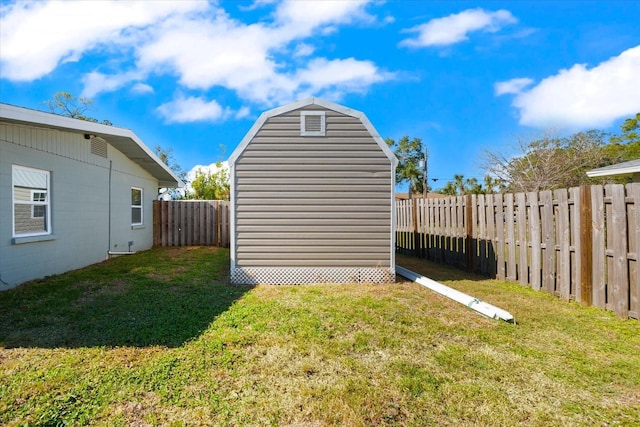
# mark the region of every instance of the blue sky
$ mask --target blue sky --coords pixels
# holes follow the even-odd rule
[[[175,159],[186,171],[227,159],[261,112],[309,96],[318,96],[364,112],[383,138],[421,137],[429,149],[429,177],[438,179],[433,188],[441,187],[456,174],[482,179],[482,150],[512,155],[517,139],[531,139],[551,130],[560,135],[596,128],[616,132],[624,119],[640,111],[640,1],[514,1],[510,2],[408,1],[192,1],[94,1],[36,2],[3,0],[0,15],[0,102],[46,111],[44,102],[60,90],[95,100],[89,115],[132,130],[148,145],[172,148]]]

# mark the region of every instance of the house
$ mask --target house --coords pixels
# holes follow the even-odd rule
[[[396,158],[363,113],[317,98],[310,98],[264,112],[246,135],[229,159],[231,182],[231,282],[237,284],[277,284],[387,282],[395,280],[394,199]]]
[[[633,182],[640,182],[640,159],[629,161],[587,171],[587,176],[591,177],[620,176],[631,176]]]
[[[151,248],[153,239],[152,203],[157,197],[159,187],[175,187],[184,185],[179,178],[151,152],[132,131],[112,126],[103,125],[0,103],[0,289],[6,289],[27,281],[83,267],[104,260],[111,254],[124,254]]]

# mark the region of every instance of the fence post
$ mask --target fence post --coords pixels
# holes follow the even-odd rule
[[[474,229],[473,218],[473,210],[472,195],[466,195],[465,198],[465,216],[464,216],[466,236],[465,246],[466,258],[466,268],[468,272],[473,272],[474,266],[474,254],[475,252],[473,234]]]
[[[590,186],[582,186],[579,188],[580,206],[580,245],[577,249],[579,250],[580,274],[580,295],[576,295],[581,303],[587,305],[592,305],[593,267],[593,259],[592,250],[593,246],[592,233],[593,228],[592,221],[592,214],[591,191]]]

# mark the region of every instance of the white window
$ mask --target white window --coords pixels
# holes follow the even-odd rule
[[[32,205],[31,214],[32,212],[32,218],[44,218],[46,214],[46,204],[45,206],[46,198],[46,191],[37,190],[31,190],[31,198],[33,202],[40,202],[40,203]]]
[[[301,136],[325,136],[326,120],[324,111],[301,111]]]
[[[143,225],[143,190],[140,188],[131,187],[131,225]]]
[[[21,166],[12,165],[13,197],[13,237],[25,237],[51,234],[50,209],[50,172]]]

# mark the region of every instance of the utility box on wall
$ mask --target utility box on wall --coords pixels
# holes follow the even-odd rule
[[[394,199],[396,158],[363,113],[317,98],[308,98],[263,113],[230,157],[231,187],[231,283],[239,284],[371,283],[383,283],[395,280]]]

